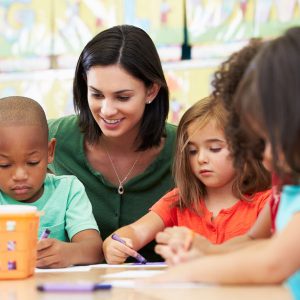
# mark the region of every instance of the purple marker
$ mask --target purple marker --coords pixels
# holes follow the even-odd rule
[[[166,266],[167,268],[167,264],[164,262],[147,262],[147,265],[150,266]],[[140,265],[140,263],[133,263],[130,265]]]
[[[137,255],[134,257],[139,263],[144,264],[148,263],[147,262],[147,261],[142,255],[137,252],[136,251]],[[125,241],[116,234],[114,234],[110,237],[113,237],[111,238],[127,246]]]
[[[50,235],[51,232],[47,227],[43,232],[40,237],[40,240],[48,238],[49,234]]]
[[[101,283],[97,284],[86,282],[72,282],[74,283],[68,282],[48,282],[50,283],[45,283],[37,286],[38,291],[49,292],[89,292],[97,290],[107,290],[112,288],[112,284],[105,284]]]

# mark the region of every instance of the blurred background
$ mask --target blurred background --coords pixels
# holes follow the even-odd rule
[[[170,90],[170,107],[169,122],[177,123],[183,112],[194,102],[208,95],[211,89],[210,85],[213,73],[218,65],[233,52],[241,48],[252,37],[272,38],[282,33],[286,28],[300,24],[300,0],[101,0],[0,0],[0,96],[21,95],[30,97],[41,103],[49,119],[73,113],[72,84],[74,71],[78,57],[86,43],[97,33],[109,27],[120,24],[131,24],[141,27],[150,35],[157,47]]]

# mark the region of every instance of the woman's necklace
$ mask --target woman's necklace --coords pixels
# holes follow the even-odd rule
[[[115,174],[118,180],[119,184],[118,188],[118,192],[121,196],[124,192],[124,185],[123,185],[126,181],[129,176],[132,172],[141,155],[142,152],[139,153],[137,157],[132,166],[124,178],[121,180],[119,176],[116,168],[113,162],[106,146],[107,145],[104,145],[106,153],[110,161],[113,168]]]

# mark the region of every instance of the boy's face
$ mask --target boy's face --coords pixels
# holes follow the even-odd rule
[[[54,156],[55,140],[53,139],[48,143],[47,138],[43,129],[36,125],[29,125],[25,126],[0,126],[0,190],[15,200],[30,203],[39,199],[43,192],[43,183],[46,175],[48,163],[52,162]]]

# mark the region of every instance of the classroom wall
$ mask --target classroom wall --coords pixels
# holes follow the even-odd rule
[[[183,112],[194,102],[208,95],[211,89],[210,84],[215,68],[233,52],[241,48],[251,37],[258,36],[265,38],[274,37],[290,26],[300,25],[300,0],[175,0],[25,0],[0,0],[0,97],[12,95],[22,95],[34,98],[42,104],[49,119],[73,113],[72,96],[72,80],[77,59],[84,45],[98,32],[114,25],[126,23],[140,26],[151,36],[155,43],[163,63],[163,67],[170,90],[170,122],[177,123]],[[186,41],[191,48],[191,60],[181,60],[181,46]],[[187,36],[184,36],[184,15],[186,15]]]

